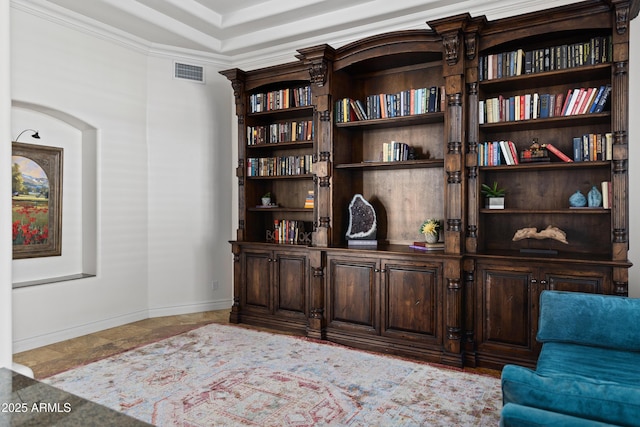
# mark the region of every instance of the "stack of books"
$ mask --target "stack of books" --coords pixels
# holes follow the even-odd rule
[[[311,209],[315,208],[314,207],[314,192],[313,190],[309,190],[306,197],[304,205],[304,208]]]
[[[444,242],[431,243],[421,242],[414,242],[413,244],[409,246],[411,248],[416,250],[427,251],[433,251],[444,250]]]

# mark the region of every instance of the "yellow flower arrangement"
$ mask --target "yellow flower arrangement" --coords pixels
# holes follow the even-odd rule
[[[436,235],[439,233],[440,227],[440,221],[436,219],[431,218],[429,219],[428,219],[424,222],[423,223],[420,228],[420,233],[427,235],[427,234]]]

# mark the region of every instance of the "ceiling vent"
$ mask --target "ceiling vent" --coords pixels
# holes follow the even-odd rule
[[[204,83],[204,70],[202,66],[193,65],[184,63],[174,62],[174,78],[188,80],[197,82]]]

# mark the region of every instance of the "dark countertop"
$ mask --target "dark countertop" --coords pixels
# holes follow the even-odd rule
[[[27,377],[5,368],[0,368],[0,426],[4,427],[41,426],[79,427],[94,426],[121,426],[134,427],[151,426],[149,424],[46,384]]]

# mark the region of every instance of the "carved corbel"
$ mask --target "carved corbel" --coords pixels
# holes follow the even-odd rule
[[[630,9],[628,3],[623,5],[617,5],[615,10],[616,18],[616,27],[617,33],[621,35],[626,33],[629,23],[629,13]]]
[[[465,34],[465,50],[466,56],[468,60],[472,60],[475,58],[477,51],[477,39],[476,34]]]
[[[460,46],[459,34],[458,32],[449,33],[443,36],[443,45],[445,49],[445,58],[448,65],[452,66],[458,63],[460,54],[459,50]]]
[[[309,70],[310,78],[312,84],[315,84],[320,87],[324,86],[326,82],[327,78],[327,74],[328,68],[327,61],[323,60],[322,61],[316,62],[311,63]]]

